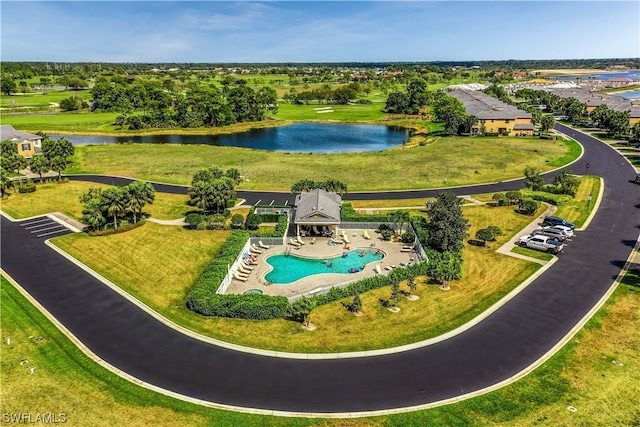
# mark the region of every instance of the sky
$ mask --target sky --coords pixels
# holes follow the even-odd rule
[[[574,59],[640,57],[640,1],[404,1],[104,1],[2,1],[0,5],[0,61],[13,61],[183,63],[188,62],[224,63],[341,62],[396,62],[528,59]]]

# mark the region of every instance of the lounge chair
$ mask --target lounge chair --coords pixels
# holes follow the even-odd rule
[[[258,254],[262,254],[262,251],[258,249],[253,245],[251,245],[250,250],[251,253]]]
[[[240,263],[238,267],[238,270],[246,275],[250,274],[251,270],[252,272],[253,267],[250,267]]]
[[[382,274],[382,272],[381,268],[379,264],[378,263],[375,267],[375,269],[376,273],[381,274]]]
[[[245,276],[243,276],[241,275],[236,272],[234,272],[234,278],[241,281],[245,282],[249,279]]]
[[[367,230],[366,230],[364,231],[363,232],[363,238],[367,240],[370,240],[371,238]]]
[[[259,247],[263,249],[268,249],[271,247],[268,245],[264,245],[262,241],[259,241]]]
[[[385,270],[391,270],[394,268],[391,266],[387,266],[386,265]]]
[[[316,237],[313,237],[310,243],[313,244],[317,243],[316,242]]]
[[[299,234],[296,238],[296,241],[302,245],[306,244],[305,243],[302,239],[300,235]]]
[[[296,247],[300,247],[301,245],[300,243],[292,239],[289,239],[289,244],[290,244]]]

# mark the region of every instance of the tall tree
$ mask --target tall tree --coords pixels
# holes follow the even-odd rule
[[[126,211],[126,201],[121,188],[115,187],[110,187],[102,192],[101,199],[102,208],[108,215],[112,216],[113,220],[114,229],[118,229],[117,217]]]
[[[449,191],[438,193],[436,201],[427,203],[427,212],[429,219],[429,224],[428,243],[430,247],[440,252],[460,252],[463,248],[463,243],[468,234],[467,231],[469,227],[468,220],[463,216],[461,208],[461,202],[456,195]]]
[[[142,209],[148,204],[152,204],[155,198],[155,189],[151,183],[143,181],[135,181],[125,187],[128,193],[129,205],[133,213],[134,223],[137,223],[137,212],[141,217],[142,213]]]
[[[42,155],[36,155],[29,161],[29,168],[32,173],[38,174],[40,178],[40,183],[43,179],[43,174],[50,170],[48,160]]]
[[[58,179],[62,178],[61,177],[61,172],[66,168],[67,164],[67,163],[66,159],[60,156],[56,156],[49,160],[48,161],[50,170],[54,170],[53,171],[58,173]]]
[[[541,119],[540,120],[540,127],[542,132],[547,132],[551,129],[552,129],[555,124],[555,120],[553,116],[549,115],[543,115]]]

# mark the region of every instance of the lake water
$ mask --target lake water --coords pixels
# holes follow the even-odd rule
[[[619,92],[614,94],[623,98],[630,99],[636,99],[640,98],[640,90],[635,90],[637,91]]]
[[[613,72],[596,74],[588,76],[580,76],[582,81],[587,81],[591,77],[596,80],[606,80],[612,78],[621,77],[625,77],[634,80],[640,80],[640,70],[630,70],[618,72]],[[556,80],[571,81],[576,81],[576,76],[564,76],[560,77],[552,77]]]
[[[349,152],[366,152],[379,151],[399,146],[407,142],[411,134],[411,130],[401,127],[377,125],[323,124],[311,123],[297,123],[292,125],[252,130],[235,134],[217,135],[160,135],[138,136],[81,136],[73,135],[63,136],[76,145],[89,145],[125,143],[174,144],[199,144],[237,147],[286,152],[324,153]],[[56,140],[63,135],[49,135]]]

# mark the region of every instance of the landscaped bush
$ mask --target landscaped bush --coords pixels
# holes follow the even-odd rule
[[[401,241],[406,244],[410,244],[414,243],[416,237],[414,233],[408,231],[401,234]]]
[[[519,205],[518,209],[516,211],[519,213],[526,215],[533,215],[538,209],[540,205],[537,201],[531,200],[522,200]]]
[[[261,215],[249,214],[246,219],[245,222],[245,229],[250,230],[256,230],[260,227],[259,226],[263,221]]]
[[[199,224],[204,223],[207,217],[203,214],[197,213],[190,213],[185,216],[185,220],[184,220],[187,224],[187,228],[193,229],[197,228]]]
[[[27,181],[26,183],[22,184],[18,187],[18,192],[23,194],[35,192],[36,191],[36,187],[33,181]]]
[[[509,198],[508,200],[504,193],[497,193],[492,196],[492,198],[495,202],[497,206],[505,206],[509,205]]]
[[[244,223],[244,216],[240,214],[234,214],[230,220],[230,224],[232,228],[237,229],[241,228],[243,223]]]

